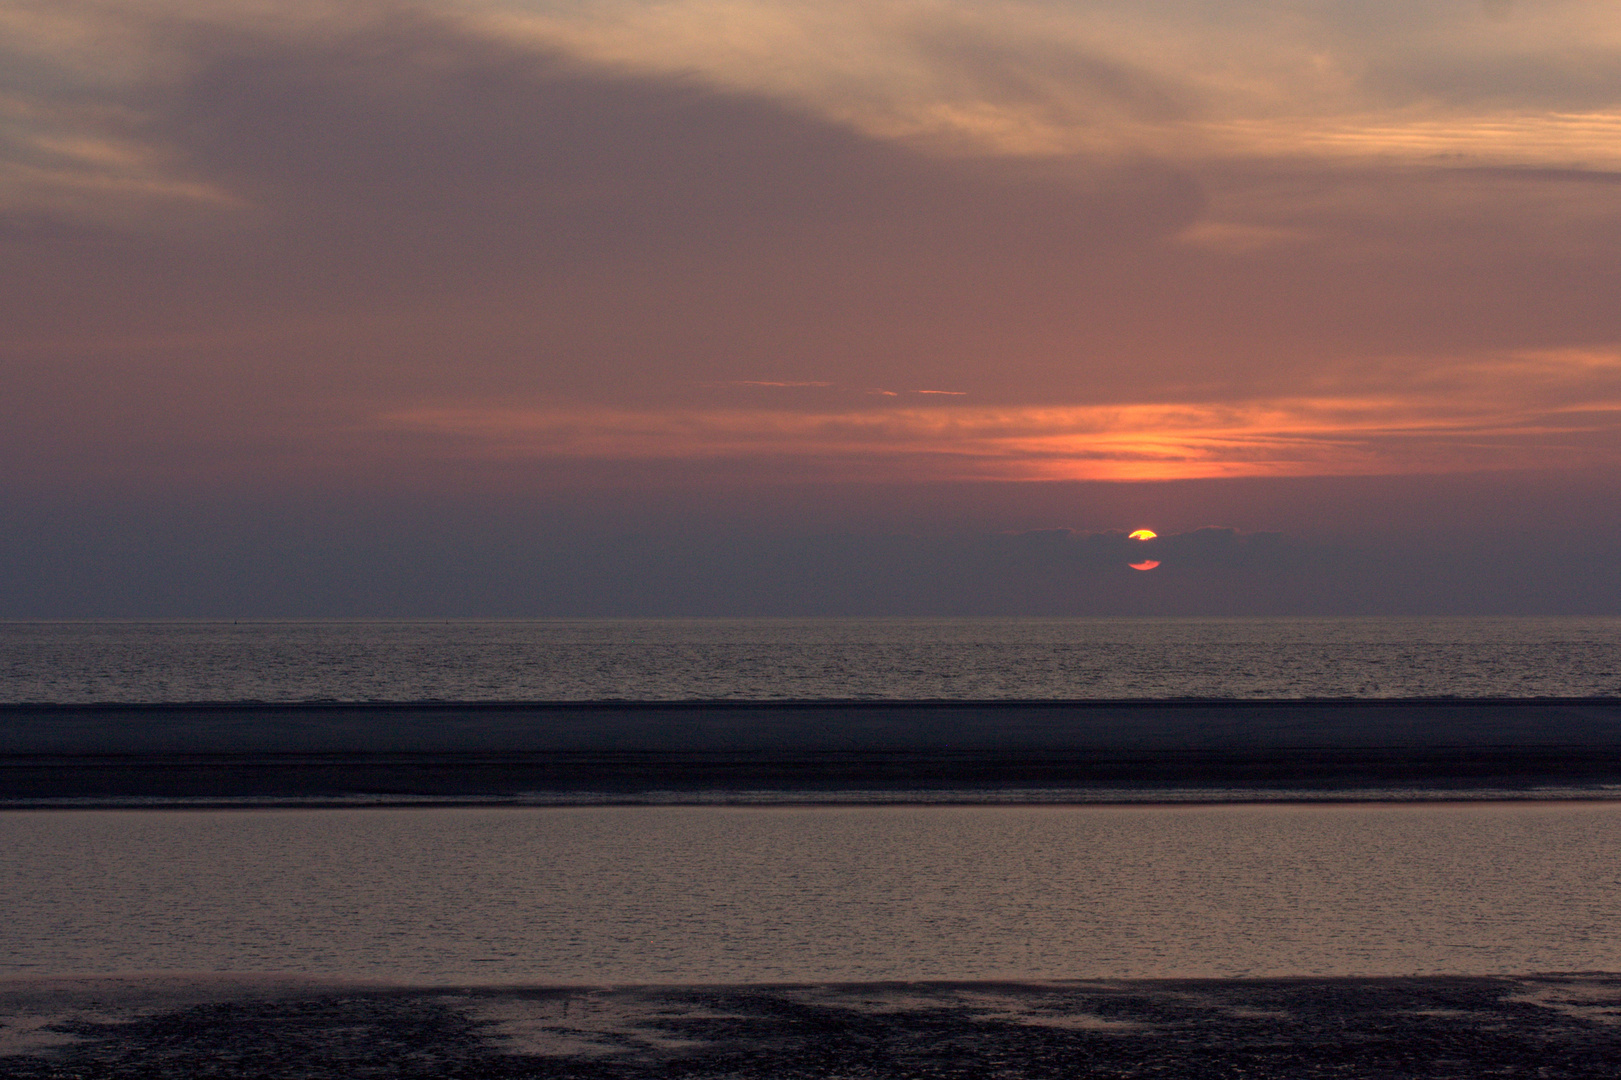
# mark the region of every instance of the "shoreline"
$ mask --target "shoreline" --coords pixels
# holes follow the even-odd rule
[[[880,797],[855,799],[834,795],[814,799],[801,793],[780,797],[775,793],[742,792],[679,798],[537,798],[429,799],[417,797],[334,797],[212,800],[174,799],[116,800],[78,797],[0,801],[0,814],[55,812],[240,812],[308,810],[312,811],[666,809],[802,810],[954,808],[958,809],[1039,808],[1068,809],[1211,809],[1223,807],[1278,808],[1386,807],[1393,808],[1496,806],[1522,807],[1621,804],[1621,790],[1606,789],[1602,791],[1461,792],[1413,793],[1360,792],[1317,794],[1247,792],[1230,794],[1195,791],[1180,799],[1157,791],[1137,798],[1059,793],[1051,797],[996,792],[978,799],[954,793],[939,797]]]
[[[1443,708],[1580,706],[1621,707],[1621,694],[1511,696],[1438,694],[1434,695],[1254,697],[1195,695],[1061,698],[1053,697],[948,697],[914,698],[890,696],[826,697],[726,697],[469,699],[184,699],[170,700],[0,701],[0,717],[8,713],[101,711],[328,710],[386,711],[396,709],[454,712],[466,710],[503,712],[595,710],[600,711],[655,711],[670,709],[746,710],[765,708],[781,710],[852,709],[903,707],[946,711],[987,707],[1011,709],[1065,708],[1082,710],[1240,708],[1356,707],[1372,709],[1435,705]]]

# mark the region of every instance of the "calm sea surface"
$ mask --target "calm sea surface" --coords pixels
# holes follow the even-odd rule
[[[1,974],[172,970],[303,973],[433,983],[574,983],[1486,973],[1621,969],[1621,804],[1111,808],[1100,807],[626,808],[236,812],[14,812],[0,815]]]
[[[1578,619],[889,619],[609,620],[496,622],[0,623],[0,702],[358,701],[602,699],[995,698],[1551,696],[1621,695],[1621,618]]]

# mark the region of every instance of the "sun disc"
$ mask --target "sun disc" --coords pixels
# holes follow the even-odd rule
[[[1156,538],[1157,534],[1151,530],[1147,529],[1138,529],[1128,534],[1128,538],[1141,541],[1144,541]]]
[[[1144,571],[1150,570],[1159,566],[1160,562],[1153,560],[1148,560],[1140,563],[1129,563],[1128,566],[1135,570]]]

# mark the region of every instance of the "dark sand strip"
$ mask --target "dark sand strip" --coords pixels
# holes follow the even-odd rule
[[[214,1077],[587,1078],[1013,1077],[1344,1078],[1615,1077],[1621,1056],[1621,977],[1599,974],[1516,977],[1051,983],[900,984],[582,989],[398,989],[273,982],[154,980],[25,980],[0,985],[0,1073],[19,1080]]]
[[[1621,746],[1621,698],[1527,699],[1439,699],[1026,701],[530,702],[326,704],[0,705],[0,754],[639,752],[998,752],[1097,749],[1183,750],[1453,746]]]
[[[380,801],[657,801],[662,797],[726,801],[730,792],[783,800],[847,795],[853,802],[913,796],[920,801],[981,800],[1004,792],[1044,790],[1042,801],[1136,799],[1202,790],[1224,799],[1242,796],[1320,798],[1500,793],[1508,797],[1616,797],[1621,786],[1621,699],[1437,700],[1356,701],[445,703],[357,705],[44,705],[0,707],[0,806],[101,805]]]
[[[1055,751],[1047,753],[691,754],[546,754],[9,756],[0,759],[0,808],[166,805],[384,805],[509,803],[531,805],[680,803],[1091,802],[1490,798],[1621,799],[1621,748],[1555,747],[1470,747],[1375,750],[1191,751]]]

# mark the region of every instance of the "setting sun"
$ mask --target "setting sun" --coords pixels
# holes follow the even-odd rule
[[[1136,540],[1143,541],[1154,539],[1157,535],[1154,531],[1147,529],[1138,529],[1128,534],[1128,538]]]

